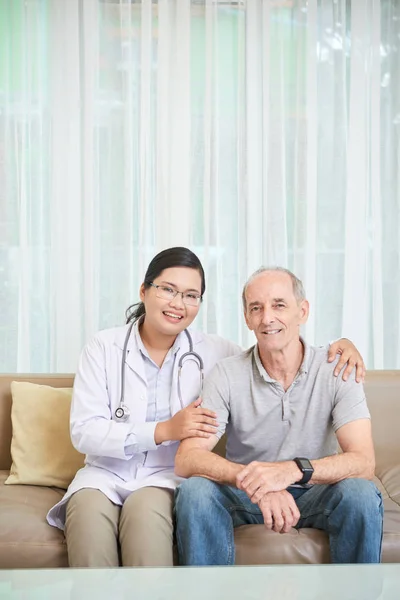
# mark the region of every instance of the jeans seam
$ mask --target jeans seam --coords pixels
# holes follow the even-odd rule
[[[234,564],[233,557],[233,545],[234,544],[230,543],[228,545],[228,556],[227,565],[230,565]]]
[[[255,510],[248,509],[242,505],[232,505],[226,508],[229,512],[238,511],[245,512],[252,515],[260,515],[261,513],[260,509],[253,509]]]
[[[302,512],[300,515],[300,519],[306,519],[311,517],[320,516],[324,515],[322,516],[330,517],[332,511],[328,509],[324,509],[323,511],[310,512],[305,515]]]

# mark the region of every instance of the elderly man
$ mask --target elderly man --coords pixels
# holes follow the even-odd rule
[[[255,333],[257,344],[249,350],[220,362],[211,373],[204,388],[203,405],[217,413],[218,429],[210,438],[188,438],[181,443],[176,456],[175,469],[178,475],[188,478],[177,490],[175,507],[177,540],[180,562],[184,565],[230,565],[235,563],[234,526],[263,523],[267,528],[285,534],[292,527],[310,527],[325,530],[329,536],[331,559],[333,563],[373,563],[380,562],[383,514],[382,497],[372,481],[375,463],[370,419],[362,384],[355,381],[353,373],[347,382],[332,376],[336,363],[327,363],[327,349],[310,346],[300,336],[300,326],[308,320],[309,308],[301,281],[291,272],[281,268],[261,269],[252,275],[244,287],[243,302],[247,326]],[[210,452],[227,429],[226,459]],[[338,454],[338,442],[343,452]]]

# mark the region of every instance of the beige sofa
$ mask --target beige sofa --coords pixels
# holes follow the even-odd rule
[[[43,568],[68,566],[66,545],[63,533],[47,524],[45,518],[48,509],[62,497],[63,490],[38,486],[18,485],[4,485],[11,465],[10,446],[12,433],[11,420],[11,401],[10,384],[12,380],[33,382],[59,387],[72,387],[73,377],[68,375],[42,376],[35,375],[17,376],[2,375],[0,379],[0,568]],[[372,417],[377,464],[376,471],[376,482],[384,497],[385,512],[382,561],[387,562],[400,562],[400,371],[370,371],[365,386]],[[262,525],[242,526],[236,530],[237,564],[318,563],[329,563],[329,550],[326,533],[311,529],[293,530],[288,534],[282,535],[266,531]]]

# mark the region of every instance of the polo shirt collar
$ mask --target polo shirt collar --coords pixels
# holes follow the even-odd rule
[[[307,374],[310,367],[311,359],[311,347],[305,341],[301,336],[300,341],[302,342],[304,349],[304,354],[302,363],[298,372],[297,377],[302,375]],[[261,376],[266,382],[273,383],[277,380],[272,379],[265,369],[262,363],[259,354],[258,345],[257,343],[254,347],[253,353],[256,365]]]

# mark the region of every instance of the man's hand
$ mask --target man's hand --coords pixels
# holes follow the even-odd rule
[[[192,437],[200,437],[207,438],[216,433],[218,425],[216,418],[217,416],[215,412],[200,407],[202,400],[203,399],[199,398],[178,412],[170,419],[166,421],[157,423],[155,430],[154,437],[157,445],[165,441],[176,440],[182,440]]]
[[[284,490],[290,485],[301,479],[302,474],[295,462],[289,461],[273,463],[265,462],[257,462],[255,461],[248,464],[236,477],[236,486],[240,489],[246,492],[252,502],[256,504],[260,501],[265,494]]]
[[[338,376],[343,367],[347,365],[341,378],[346,381],[353,370],[356,366],[356,381],[359,383],[364,382],[366,369],[363,359],[361,355],[353,343],[349,339],[343,338],[331,344],[328,353],[328,362],[335,360],[337,354],[341,354],[341,357],[334,371],[334,376]]]
[[[277,492],[271,492],[264,495],[258,503],[259,507],[263,514],[265,527],[278,533],[288,533],[298,522],[300,517],[300,513],[293,497],[288,491],[284,490]]]

